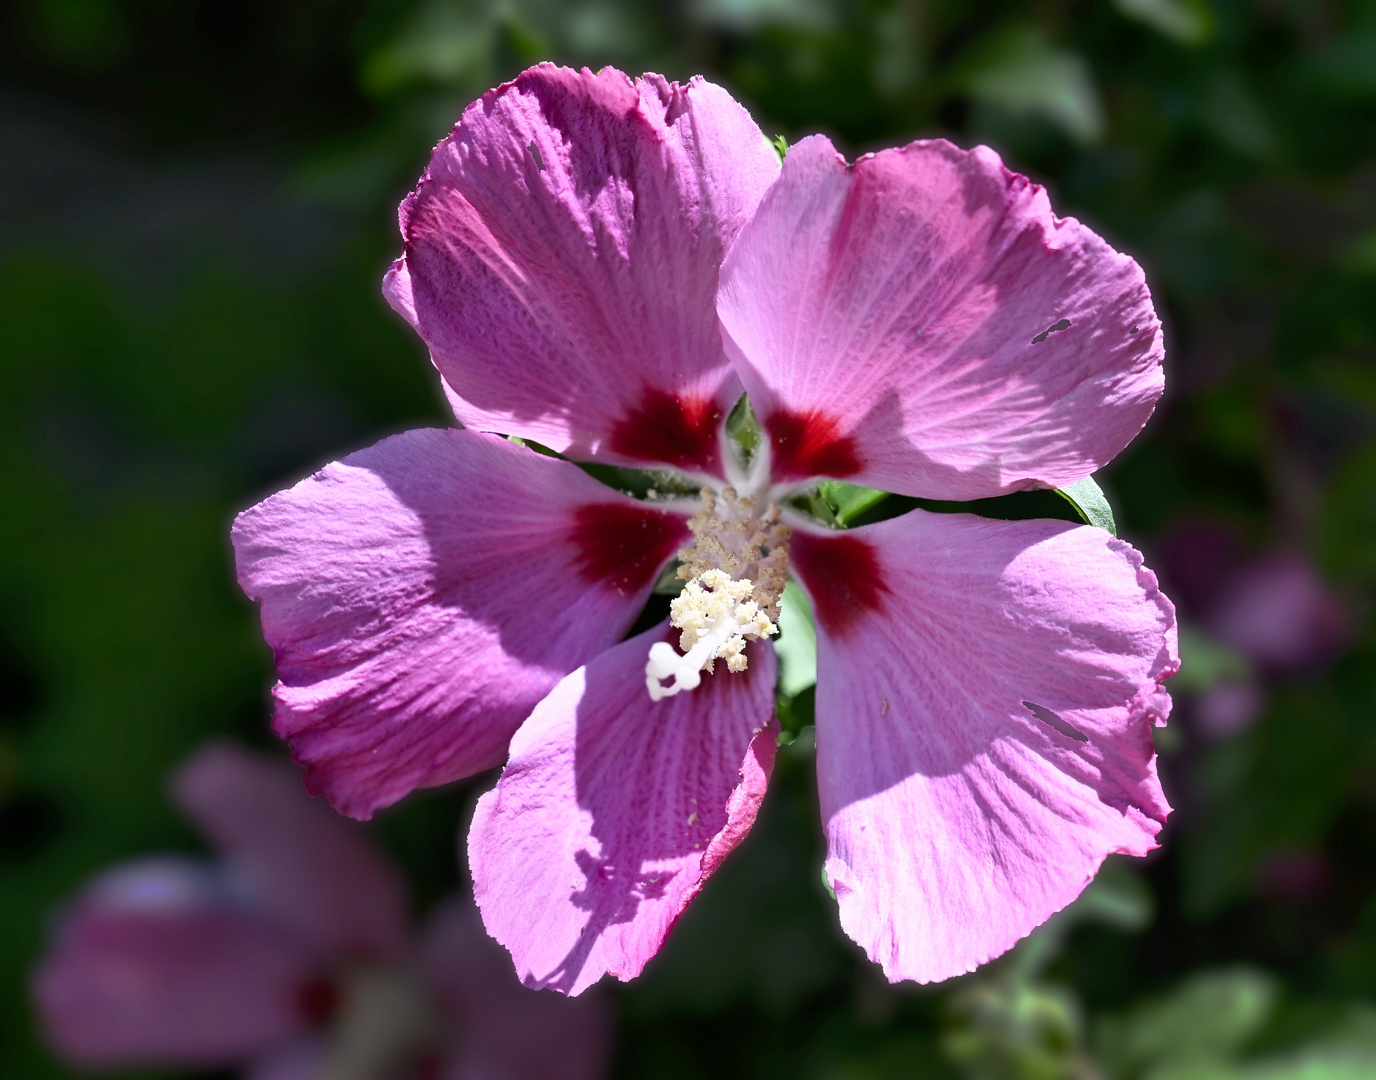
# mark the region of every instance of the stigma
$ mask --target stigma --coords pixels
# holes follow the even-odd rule
[[[702,507],[689,523],[695,541],[679,552],[678,576],[686,582],[681,594],[670,603],[671,625],[680,631],[679,652],[667,641],[652,645],[646,665],[646,685],[653,702],[698,687],[702,671],[713,672],[716,660],[724,660],[730,673],[747,670],[746,647],[750,642],[777,634],[778,604],[784,587],[788,562],[787,545],[792,531],[779,521],[779,506],[772,502],[761,508],[757,496],[741,497],[729,486],[719,495],[707,487],[701,491]]]

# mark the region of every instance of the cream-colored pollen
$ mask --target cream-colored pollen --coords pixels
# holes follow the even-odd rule
[[[756,584],[749,579],[733,580],[723,570],[713,569],[689,581],[680,595],[671,604],[671,624],[682,631],[679,644],[686,655],[702,640],[719,635],[723,628],[733,625],[735,632],[715,647],[703,666],[709,673],[713,671],[715,659],[726,659],[729,670],[740,671],[746,669],[745,642],[777,633],[777,626],[761,611],[757,602],[751,598]]]
[[[671,604],[671,624],[680,631],[681,656],[665,641],[651,647],[646,669],[647,688],[653,701],[695,688],[700,682],[702,670],[712,673],[717,659],[725,660],[730,672],[747,670],[746,647],[749,642],[777,634],[778,605],[786,577],[789,528],[780,522],[778,504],[770,504],[760,513],[755,497],[740,498],[729,486],[719,496],[709,488],[701,491],[703,506],[689,523],[695,541],[679,553],[679,575],[686,587]],[[674,679],[667,687],[662,680]]]

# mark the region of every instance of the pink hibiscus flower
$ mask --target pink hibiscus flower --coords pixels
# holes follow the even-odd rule
[[[410,432],[353,455],[241,515],[233,529],[242,585],[258,601],[279,668],[275,727],[334,806],[359,817],[420,787],[508,761],[497,787],[480,801],[468,849],[486,929],[510,949],[524,982],[576,993],[605,974],[636,975],[711,872],[748,831],[765,790],[776,745],[774,635],[784,577],[796,576],[817,613],[817,771],[832,883],[845,929],[893,979],[941,980],[999,954],[1079,893],[1108,853],[1149,851],[1168,810],[1157,780],[1150,727],[1170,709],[1160,683],[1176,670],[1173,610],[1134,549],[1099,528],[916,511],[860,529],[831,531],[790,508],[789,498],[825,477],[926,498],[965,500],[1079,481],[1110,460],[1142,428],[1162,390],[1160,329],[1139,267],[1077,222],[1053,216],[1044,190],[1004,168],[994,153],[927,140],[846,163],[821,136],[802,141],[782,163],[744,110],[717,86],[539,66],[470,106],[400,210],[405,253],[386,276],[385,295],[426,341],[462,430]],[[599,484],[577,466],[483,431],[530,439],[577,460],[669,470],[702,488],[701,498],[636,501]],[[686,579],[669,624],[622,641],[676,550]],[[746,392],[765,436],[748,456],[726,434],[726,417]]]
[[[466,1080],[591,1079],[604,1074],[610,1033],[600,1001],[570,1002],[551,994],[532,995],[513,978],[502,951],[484,935],[472,904],[455,898],[440,905],[417,936],[407,928],[405,886],[396,871],[358,827],[308,799],[294,770],[224,742],[201,749],[174,777],[174,799],[225,855],[222,862],[173,857],[151,858],[116,868],[96,879],[66,911],[32,985],[36,1006],[50,1044],[61,1057],[80,1066],[153,1066],[199,1068],[244,1063],[247,1080]]]

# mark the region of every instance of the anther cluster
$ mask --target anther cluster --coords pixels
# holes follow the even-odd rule
[[[677,554],[681,562],[677,575],[687,584],[671,605],[671,624],[680,631],[681,656],[665,641],[652,646],[646,668],[647,687],[653,701],[697,687],[703,670],[713,672],[716,659],[724,659],[732,673],[747,669],[746,643],[777,634],[778,604],[787,576],[789,527],[780,522],[778,504],[768,503],[761,512],[757,496],[741,497],[729,486],[718,494],[708,487],[701,491],[702,507],[689,523],[695,541]]]

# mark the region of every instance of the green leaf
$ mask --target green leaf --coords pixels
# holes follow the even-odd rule
[[[1201,103],[1201,115],[1203,120],[1222,141],[1240,153],[1259,159],[1273,157],[1277,151],[1277,139],[1272,125],[1255,96],[1235,72],[1220,72],[1214,77]]]
[[[1161,1075],[1191,1065],[1213,1066],[1215,1070],[1201,1073],[1210,1076],[1229,1075],[1217,1067],[1236,1055],[1262,1028],[1274,1008],[1279,988],[1275,978],[1262,970],[1243,966],[1200,971],[1164,995],[1135,1005],[1121,1015],[1104,1017],[1096,1033],[1101,1053],[1115,1073]]]
[[[1206,43],[1214,36],[1215,20],[1212,10],[1204,0],[1115,0],[1115,5],[1121,13],[1150,27],[1162,35],[1183,45],[1197,47]]]
[[[613,489],[636,498],[653,500],[658,498],[695,497],[700,490],[700,484],[688,477],[666,470],[644,470],[595,462],[574,462],[581,470],[601,483]],[[526,441],[513,439],[538,451],[560,456]]]
[[[780,668],[779,690],[791,699],[816,683],[816,635],[811,606],[806,596],[795,582],[789,580],[780,599],[779,637],[774,642]]]
[[[780,726],[778,742],[781,747],[793,744],[808,728],[815,726],[815,687],[809,687],[794,697],[778,695],[776,699],[776,708]]]
[[[866,511],[890,496],[888,492],[867,488],[839,481],[825,481],[819,485],[819,493],[832,509],[837,524],[844,528]]]
[[[1106,496],[1091,475],[1066,487],[1054,489],[1070,503],[1085,523],[1105,529],[1115,536],[1117,535],[1113,512]]]
[[[833,900],[838,899],[832,886],[824,863],[821,869],[821,880],[826,891]]]
[[[1357,95],[1367,95],[1376,89],[1376,27],[1371,27],[1337,38],[1315,55],[1309,66],[1314,75],[1328,88],[1335,91]]]
[[[789,581],[780,600],[780,634],[775,640],[775,651],[779,661],[780,675],[776,705],[781,728],[778,744],[785,746],[794,742],[802,731],[815,721],[816,635],[810,603],[798,585]]]
[[[956,63],[952,82],[978,102],[996,107],[1015,117],[1037,117],[1062,130],[1078,143],[1092,143],[1102,135],[1104,124],[1103,108],[1090,66],[1077,51],[1055,44],[1041,26],[1012,26],[982,38]]]
[[[786,138],[782,135],[777,135],[771,141],[771,145],[779,157],[782,162],[785,159],[789,148]]]
[[[552,449],[530,439],[513,435],[507,435],[507,440],[513,443],[530,449],[544,456],[565,460],[562,455]]]

